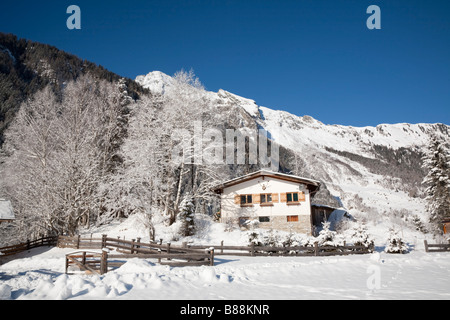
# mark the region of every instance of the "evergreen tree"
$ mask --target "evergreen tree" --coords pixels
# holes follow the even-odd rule
[[[428,172],[423,181],[427,188],[426,190],[427,196],[427,210],[430,216],[430,223],[437,233],[441,228],[441,221],[450,215],[450,157],[448,149],[435,136],[431,141],[427,152],[423,158],[423,166]]]
[[[373,247],[374,245],[374,239],[368,234],[368,230],[366,226],[361,222],[356,222],[353,226],[349,231],[352,243],[357,246],[364,246],[367,248]]]
[[[403,240],[396,230],[393,227],[390,231],[389,237],[387,243],[385,250],[386,253],[399,253],[403,254],[408,252],[409,250],[407,245]]]
[[[184,237],[194,235],[195,231],[194,212],[194,199],[192,195],[188,193],[184,198],[180,205],[180,210],[178,214],[177,219],[180,223],[180,229],[179,231],[180,235]]]
[[[336,231],[331,230],[331,224],[329,221],[325,221],[323,222],[322,223],[322,229],[319,233],[318,238],[317,236],[317,241],[319,244],[319,246],[336,246],[341,244],[341,240],[338,236]]]

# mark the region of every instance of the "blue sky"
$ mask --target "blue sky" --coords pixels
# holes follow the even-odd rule
[[[228,0],[190,0],[104,1],[64,0],[35,2],[27,1],[3,2],[0,6],[0,32],[15,33],[18,37],[49,44],[101,65],[120,75],[132,78],[156,70],[172,75],[178,70],[192,68],[208,90],[215,91],[222,89],[255,100],[257,104],[275,109],[285,110],[298,115],[310,115],[327,124],[339,124],[357,126],[374,126],[381,123],[450,123],[450,1],[446,0]],[[381,8],[381,30],[370,30],[366,27],[367,7],[374,4]],[[81,8],[81,30],[67,30],[67,7],[74,4]]]

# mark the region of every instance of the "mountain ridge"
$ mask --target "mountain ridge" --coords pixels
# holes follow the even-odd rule
[[[291,166],[291,173],[322,181],[339,203],[344,203],[345,208],[355,214],[363,211],[384,214],[407,211],[414,214],[425,215],[424,191],[421,184],[425,173],[421,166],[423,153],[431,137],[437,134],[445,143],[450,144],[449,134],[450,126],[440,123],[431,124],[425,123],[401,123],[359,127],[334,124],[328,125],[308,115],[298,116],[283,110],[276,110],[258,105],[254,100],[238,96],[220,88],[217,92],[206,91],[205,95],[217,108],[219,114],[222,106],[234,106],[238,114],[243,112],[247,115],[242,122],[266,130],[271,139],[292,152],[288,161]],[[157,71],[135,79],[145,88],[154,88],[154,82],[159,81],[163,78],[168,81],[163,86],[170,85],[171,77]],[[151,80],[155,74],[155,81]],[[224,112],[223,117],[227,116]]]

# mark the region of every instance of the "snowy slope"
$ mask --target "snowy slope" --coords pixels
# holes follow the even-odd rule
[[[342,205],[354,215],[379,213],[388,215],[392,212],[406,211],[414,214],[423,215],[424,211],[423,191],[420,184],[423,176],[420,166],[420,158],[421,152],[433,134],[440,136],[450,144],[449,126],[441,124],[381,124],[375,127],[357,127],[337,125],[327,125],[309,116],[298,116],[282,111],[260,106],[253,100],[238,96],[224,90],[220,90],[216,93],[207,91],[206,96],[217,109],[217,116],[222,116],[225,120],[229,115],[220,107],[225,106],[231,107],[242,117],[241,126],[251,126],[265,129],[271,139],[296,153],[301,164],[296,173],[303,176],[321,180]],[[160,92],[171,84],[172,78],[160,72],[154,71],[145,76],[136,77],[136,81],[145,87]]]

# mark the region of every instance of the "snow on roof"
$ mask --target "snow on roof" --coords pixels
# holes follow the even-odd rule
[[[321,183],[316,180],[305,178],[293,175],[263,169],[240,177],[239,177],[226,181],[214,188],[216,191],[232,185],[233,185],[261,176],[270,176],[281,179],[294,181],[305,184],[314,186],[318,189]]]
[[[10,201],[0,199],[0,220],[14,220],[15,218],[12,206]]]

